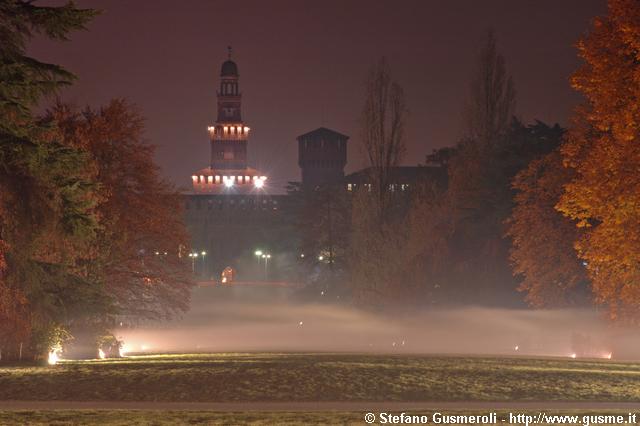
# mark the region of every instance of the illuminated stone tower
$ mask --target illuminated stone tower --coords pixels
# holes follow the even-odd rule
[[[250,128],[243,122],[241,111],[241,93],[239,89],[239,74],[237,64],[231,60],[231,47],[229,47],[228,59],[222,64],[220,76],[220,84],[217,93],[217,118],[214,125],[208,127],[211,151],[210,163],[209,167],[201,170],[192,176],[194,192],[220,193],[240,193],[263,188],[266,178],[256,170],[247,166],[247,148]]]
[[[209,127],[209,131],[211,143],[211,168],[218,169],[243,169],[247,167],[247,143],[249,135],[249,129],[242,120],[241,111],[241,94],[239,90],[239,76],[237,64],[231,60],[231,50],[229,47],[229,59],[222,64],[220,77],[221,77],[219,89],[217,93],[217,118],[215,126]]]

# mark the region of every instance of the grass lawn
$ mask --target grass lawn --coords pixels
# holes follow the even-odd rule
[[[366,401],[544,401],[640,401],[640,364],[609,361],[546,359],[436,356],[338,354],[205,354],[140,356],[116,360],[65,362],[54,366],[30,367],[26,366],[0,367],[0,400],[100,400],[123,401]]]
[[[58,410],[52,411],[0,411],[0,425],[8,425],[110,425],[114,426],[147,425],[231,425],[241,424],[262,425],[304,425],[315,424],[319,425],[334,424],[363,424],[363,413],[225,413],[182,411],[148,411],[126,410],[111,411],[101,410]]]
[[[4,426],[19,425],[41,426],[48,425],[60,426],[65,425],[109,426],[176,425],[339,425],[365,425],[363,412],[294,413],[290,412],[219,413],[211,412],[183,411],[137,411],[119,410],[115,411],[97,410],[61,410],[59,411],[0,411],[0,424]],[[627,411],[609,410],[601,412],[571,410],[562,412],[548,411],[548,415],[578,416],[578,424],[584,424],[584,416],[622,416],[627,419]],[[509,413],[505,411],[497,411],[498,424],[509,425]],[[487,412],[458,411],[445,412],[449,415],[486,415]],[[411,412],[406,414],[414,416],[426,415],[430,420],[433,412]],[[599,426],[617,423],[604,421]],[[536,417],[537,412],[523,412]],[[399,411],[391,414],[400,415]],[[463,422],[459,424],[471,424]]]

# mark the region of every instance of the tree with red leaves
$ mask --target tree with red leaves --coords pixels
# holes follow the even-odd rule
[[[136,108],[123,100],[114,100],[98,111],[88,108],[80,113],[67,106],[57,105],[50,115],[57,121],[64,140],[69,144],[88,151],[95,171],[100,201],[97,207],[100,228],[95,249],[97,261],[93,269],[102,276],[106,292],[112,300],[119,315],[137,319],[168,319],[187,310],[192,283],[187,260],[183,254],[187,254],[188,236],[184,225],[180,196],[170,184],[162,178],[153,158],[154,147],[143,140],[144,120]]]
[[[596,301],[609,307],[611,319],[637,319],[640,306],[640,172],[640,28],[640,3],[635,0],[609,0],[608,15],[595,19],[592,31],[578,43],[579,56],[585,61],[572,78],[572,86],[583,94],[587,101],[574,113],[573,122],[562,150],[564,164],[575,172],[575,176],[567,185],[558,205],[559,210],[574,221],[583,232],[576,245],[580,257],[584,260],[593,284],[593,290]]]

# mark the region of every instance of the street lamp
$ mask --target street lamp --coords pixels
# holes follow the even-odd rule
[[[261,259],[263,256],[263,251],[258,249],[258,250],[255,251],[254,254],[256,256],[258,263],[258,265],[260,265]]]
[[[191,258],[192,262],[192,273],[195,273],[195,263],[197,256],[198,258],[198,253],[196,252],[191,252],[193,253],[189,253],[189,257]],[[207,254],[204,252],[203,252],[203,253]],[[204,257],[204,254],[203,255]]]
[[[206,269],[205,257],[207,254],[207,252],[203,250],[200,254],[201,254],[202,258],[203,265],[202,272],[206,280],[207,267]]]
[[[269,279],[268,278],[268,262],[271,257],[271,255],[269,254],[263,254],[263,256],[262,256],[265,260],[265,280]]]

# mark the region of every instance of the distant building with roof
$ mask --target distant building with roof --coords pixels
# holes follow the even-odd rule
[[[301,170],[302,185],[307,188],[314,188],[320,185],[327,184],[333,184],[342,182],[344,178],[344,169],[347,163],[347,142],[349,137],[333,130],[321,127],[317,129],[304,134],[297,137],[298,147],[298,163]]]
[[[426,164],[428,165],[408,166],[401,166],[391,167],[389,174],[389,187],[386,189],[391,192],[408,192],[416,185],[422,183],[431,183],[442,189],[446,188],[448,177],[446,168],[438,164]],[[368,167],[347,175],[344,179],[344,184],[347,191],[355,191],[362,188],[370,190],[372,183],[371,177],[374,171],[373,167]]]

